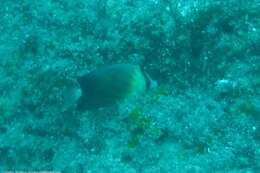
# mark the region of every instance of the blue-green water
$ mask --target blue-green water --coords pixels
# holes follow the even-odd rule
[[[260,2],[256,0],[241,1],[235,0],[184,0],[10,0],[1,0],[0,13],[0,172],[39,171],[70,173],[221,173],[260,173]],[[136,68],[110,68],[114,64],[133,64]],[[92,109],[87,109],[86,104],[92,105]]]

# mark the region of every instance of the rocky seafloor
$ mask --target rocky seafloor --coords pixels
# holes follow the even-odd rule
[[[206,0],[60,0],[1,0],[0,15],[0,171],[53,171],[67,173],[227,173],[260,173],[260,2],[256,0],[218,0],[214,1]],[[80,74],[103,66],[118,63],[128,63],[142,66],[158,84],[157,88],[140,96],[136,101],[128,100],[113,106],[93,111],[80,112],[66,108],[67,99],[66,92]]]

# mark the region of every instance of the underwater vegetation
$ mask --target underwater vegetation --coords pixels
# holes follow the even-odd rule
[[[184,0],[55,0],[19,0],[21,1],[7,0],[1,2],[0,12],[0,171],[49,171],[85,173],[95,172],[100,173],[173,173],[256,173],[260,172],[260,9],[258,0],[239,1],[235,0]]]
[[[0,100],[0,115],[1,115],[0,119],[0,123],[2,123],[6,120],[4,119],[8,119],[8,117],[12,115],[14,110],[13,111],[14,107],[10,100],[6,98],[2,97]]]
[[[161,138],[159,137],[163,135],[162,129],[161,129],[158,127],[156,127],[156,123],[150,118],[152,117],[147,117],[144,113],[141,108],[134,108],[129,114],[128,120],[129,125],[129,129],[131,132],[131,137],[128,142],[129,149],[130,148],[135,148],[141,142],[142,138],[146,136],[151,138],[155,140]]]

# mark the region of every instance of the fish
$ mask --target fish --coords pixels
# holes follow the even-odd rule
[[[99,68],[88,73],[82,75],[77,78],[77,81],[81,91],[81,95],[77,102],[77,109],[81,111],[97,109],[114,105],[119,102],[126,99],[140,95],[149,89],[156,87],[157,83],[153,80],[151,78],[141,67],[137,65],[127,64],[115,64]]]

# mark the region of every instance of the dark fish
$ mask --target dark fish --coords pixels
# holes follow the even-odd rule
[[[112,105],[126,98],[138,95],[144,92],[150,85],[154,83],[150,78],[146,72],[142,71],[140,67],[136,65],[126,64],[116,64],[118,65],[113,65],[105,67],[95,70],[80,77],[77,80],[81,89],[81,95],[77,103],[78,110],[88,110],[95,109]]]

